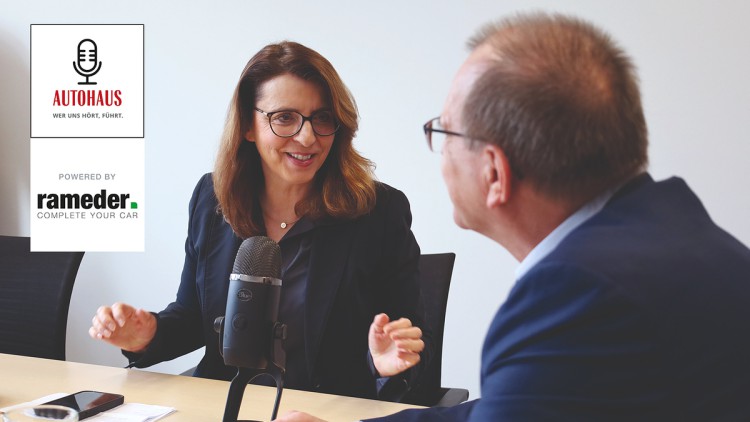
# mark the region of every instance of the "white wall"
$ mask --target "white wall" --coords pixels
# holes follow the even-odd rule
[[[609,31],[630,53],[640,70],[645,107],[651,135],[651,172],[658,178],[681,174],[697,192],[716,221],[746,244],[750,244],[748,180],[750,86],[745,79],[750,75],[750,1],[649,0],[613,1],[589,0],[528,1],[381,1],[377,2],[237,1],[135,0],[116,2],[43,0],[28,2],[4,0],[0,19],[0,234],[29,235],[29,25],[33,23],[145,23],[145,86],[146,199],[146,253],[88,253],[83,260],[73,295],[69,320],[67,353],[69,360],[120,366],[126,363],[117,350],[87,337],[90,318],[99,305],[121,300],[152,310],[159,310],[174,298],[182,265],[188,201],[195,181],[211,168],[230,95],[245,61],[266,43],[290,38],[318,50],[334,64],[358,101],[362,118],[356,146],[378,164],[378,178],[403,190],[411,200],[415,232],[424,252],[456,251],[457,258],[447,320],[444,357],[444,385],[469,387],[473,398],[479,395],[480,350],[487,325],[512,285],[516,262],[500,247],[474,233],[462,231],[453,225],[451,205],[439,177],[439,157],[427,151],[420,125],[440,113],[451,78],[466,55],[464,42],[480,24],[501,15],[530,8],[571,12],[595,22]],[[178,372],[197,363],[197,356],[155,366],[156,371]]]

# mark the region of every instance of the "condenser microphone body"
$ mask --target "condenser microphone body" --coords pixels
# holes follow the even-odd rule
[[[274,337],[274,324],[278,318],[279,304],[282,284],[281,277],[281,253],[279,245],[270,238],[263,236],[254,236],[243,241],[238,251],[230,278],[222,340],[222,353],[225,365],[260,370],[268,368],[272,341]]]

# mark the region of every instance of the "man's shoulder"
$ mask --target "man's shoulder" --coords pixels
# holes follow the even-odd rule
[[[569,233],[551,253],[541,261],[554,262],[592,268],[603,267],[612,269],[623,267],[612,266],[612,262],[629,263],[635,265],[641,265],[649,259],[663,256],[658,250],[664,253],[669,253],[667,246],[694,236],[693,229],[699,226],[714,227],[713,223],[699,200],[682,179],[675,177],[659,182],[653,181],[648,174],[644,174],[632,183],[627,184],[617,192],[613,196],[600,211]]]

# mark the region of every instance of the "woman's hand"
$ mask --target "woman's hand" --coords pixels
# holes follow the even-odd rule
[[[126,351],[135,352],[143,352],[156,334],[156,319],[151,313],[141,309],[136,309],[129,305],[117,302],[110,307],[104,305],[98,309],[92,320],[92,326],[89,330],[89,335],[93,338],[103,340]]]
[[[422,333],[421,328],[412,326],[411,321],[405,318],[390,322],[386,314],[381,313],[375,316],[370,328],[368,340],[370,352],[376,369],[382,377],[392,376],[402,372],[417,364],[420,360],[420,353],[424,348],[424,343],[421,339]]]

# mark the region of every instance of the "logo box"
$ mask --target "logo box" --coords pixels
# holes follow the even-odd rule
[[[118,251],[141,252],[145,247],[145,215],[146,211],[145,194],[145,143],[143,139],[31,139],[30,222],[32,251],[68,251],[107,252]]]
[[[121,25],[57,25],[33,24],[30,31],[31,37],[31,138],[144,138],[144,28],[143,24]]]

